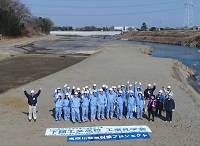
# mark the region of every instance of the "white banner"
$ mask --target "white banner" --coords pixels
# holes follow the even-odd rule
[[[148,126],[144,125],[140,125],[136,126],[105,126],[87,127],[82,127],[64,128],[47,128],[46,131],[45,135],[48,136],[66,136],[79,135],[83,135],[100,134],[105,134],[120,133],[124,133],[141,132],[152,132]]]

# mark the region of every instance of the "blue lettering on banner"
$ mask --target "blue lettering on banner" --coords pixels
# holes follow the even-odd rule
[[[126,140],[143,139],[149,139],[150,137],[148,133],[146,132],[135,132],[133,133],[125,133],[109,134],[102,134],[92,135],[88,135],[72,136],[67,136],[67,142],[81,142],[98,141],[107,141],[122,140]]]

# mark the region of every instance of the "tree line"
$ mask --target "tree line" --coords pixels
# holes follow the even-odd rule
[[[37,35],[43,33],[44,33],[48,34],[53,26],[53,22],[48,18],[36,17],[32,15],[30,11],[25,5],[26,4],[21,3],[20,0],[0,0],[0,34],[2,34],[4,36],[28,36]]]
[[[106,27],[98,28],[100,27],[90,26],[86,26],[78,28],[74,28],[71,26],[62,26],[64,27],[59,26],[55,26],[51,29],[54,31],[75,31],[73,30],[78,31],[110,31],[110,28]]]

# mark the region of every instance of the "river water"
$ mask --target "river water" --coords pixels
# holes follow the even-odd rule
[[[191,77],[189,80],[192,85],[197,91],[199,94],[200,92],[200,50],[199,48],[195,48],[183,46],[170,45],[162,44],[150,43],[142,42],[126,41],[122,41],[127,43],[145,45],[150,47],[153,49],[152,56],[155,57],[166,58],[170,58],[175,59],[180,61],[185,65],[193,69],[196,75],[196,77]]]
[[[104,38],[104,41],[108,41],[121,42],[125,43],[143,45],[148,46],[152,48],[153,49],[152,56],[155,57],[166,58],[170,58],[175,59],[180,61],[185,65],[193,69],[196,75],[196,77],[191,77],[189,80],[190,84],[195,88],[198,93],[200,93],[200,48],[194,48],[190,47],[173,45],[160,44],[154,43],[140,42],[121,40],[105,40]],[[102,40],[103,42],[103,39]]]

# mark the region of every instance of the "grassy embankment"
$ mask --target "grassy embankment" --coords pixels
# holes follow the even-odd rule
[[[200,31],[188,30],[164,30],[162,31],[147,31],[129,32],[125,33],[121,35],[117,35],[112,38],[117,39],[124,39],[132,41],[138,41],[149,42],[165,44],[181,45],[186,46],[191,46],[200,47]]]

